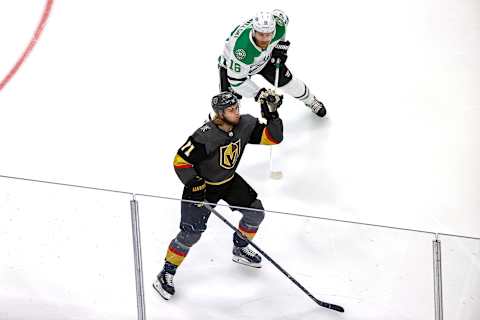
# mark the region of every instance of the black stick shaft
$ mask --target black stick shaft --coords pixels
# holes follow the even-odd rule
[[[344,312],[344,309],[340,306],[321,301],[316,298],[304,287],[265,252],[254,243],[243,235],[240,231],[225,218],[213,208],[209,205],[205,203],[205,207],[209,210],[238,234],[240,236],[256,249],[259,252],[280,271],[309,297],[319,305],[326,308],[341,312]]]

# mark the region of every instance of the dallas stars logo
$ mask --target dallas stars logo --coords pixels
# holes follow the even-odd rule
[[[235,142],[229,144],[225,146],[220,147],[220,166],[223,168],[228,169],[232,169],[235,165],[240,155],[241,147],[241,141],[240,139]]]
[[[234,54],[237,59],[241,61],[242,60],[246,57],[246,53],[245,50],[240,48],[240,49],[235,50]]]

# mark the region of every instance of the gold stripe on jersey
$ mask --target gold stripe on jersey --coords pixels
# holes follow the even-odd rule
[[[179,155],[177,153],[174,159],[174,167],[180,169],[188,168],[192,168],[194,166]]]
[[[232,175],[232,176],[222,181],[218,182],[204,181],[207,183],[205,184],[212,185],[220,185],[225,183],[228,182],[234,178],[234,175]]]
[[[278,144],[278,141],[277,141],[271,137],[269,130],[265,127],[262,133],[260,144],[269,145],[273,145]]]

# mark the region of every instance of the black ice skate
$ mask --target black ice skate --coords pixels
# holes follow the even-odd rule
[[[322,102],[321,102],[314,97],[313,96],[313,101],[310,103],[305,103],[305,105],[311,109],[313,113],[320,117],[324,117],[326,114],[326,109]]]
[[[233,249],[233,254],[232,261],[248,266],[256,268],[260,268],[261,266],[261,260],[262,262],[261,256],[247,247],[238,247],[234,246]]]
[[[166,300],[168,300],[175,294],[175,290],[173,282],[173,279],[174,275],[162,270],[162,272],[158,274],[153,284],[154,289]]]

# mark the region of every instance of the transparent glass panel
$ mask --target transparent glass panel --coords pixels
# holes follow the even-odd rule
[[[0,179],[0,319],[136,319],[136,301],[133,258],[132,235],[130,217],[129,196],[125,195],[21,181]]]
[[[432,255],[432,235],[383,229],[268,213],[254,241],[268,254],[318,299],[341,305],[346,309],[343,319],[434,319]],[[152,288],[150,284],[163,265],[163,260],[170,240],[176,236],[180,219],[180,205],[175,201],[139,197],[143,245],[147,314],[147,319],[320,319],[339,319],[339,314],[318,306],[264,258],[262,269],[254,269],[231,262],[232,236],[233,232],[221,221],[212,215],[209,220],[207,230],[197,244],[192,248],[175,276],[176,295],[169,301],[163,300]],[[219,212],[236,226],[241,215],[224,207],[217,207]]]
[[[137,317],[129,196],[120,194],[11,180],[0,179],[0,306],[0,319],[133,319]],[[290,216],[268,212],[255,239],[258,245],[318,299],[343,306],[346,310],[343,319],[434,319],[432,256],[432,235]],[[179,231],[180,205],[178,201],[138,196],[140,219],[147,319],[243,319],[250,318],[273,319],[339,319],[337,313],[318,306],[264,258],[262,269],[253,269],[231,262],[232,232],[222,221],[211,215],[206,232],[190,252],[175,277],[177,293],[171,301],[165,301],[152,289],[151,283],[161,269],[168,244]],[[443,298],[445,319],[475,320],[480,314],[480,241],[442,236]],[[216,209],[236,226],[242,215],[219,205]]]
[[[444,312],[444,319],[453,320],[476,320],[480,319],[480,241],[460,238],[446,237],[441,237],[442,251],[443,290]]]

